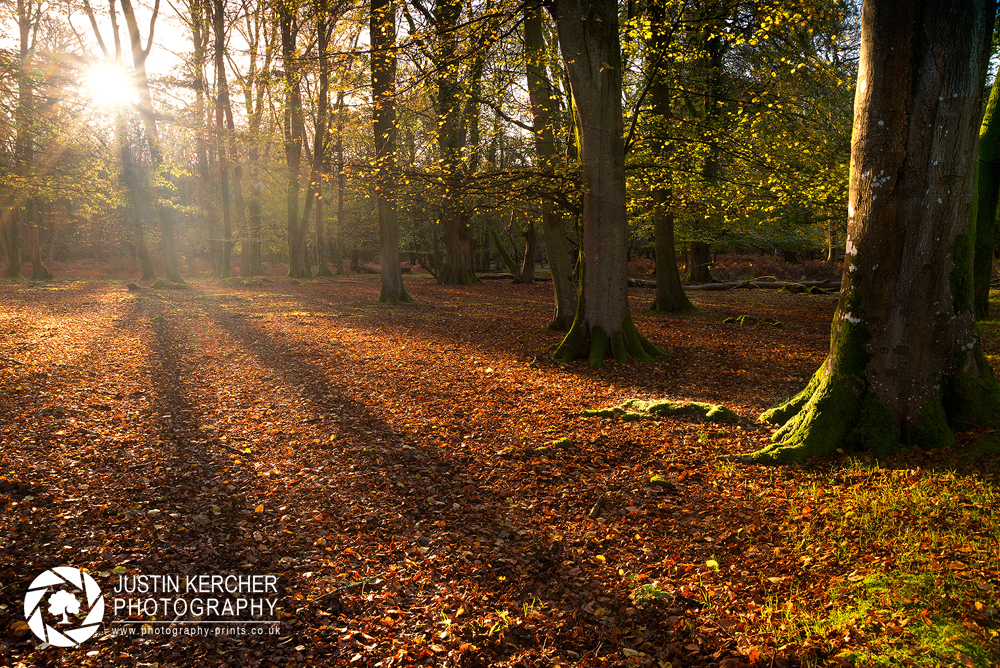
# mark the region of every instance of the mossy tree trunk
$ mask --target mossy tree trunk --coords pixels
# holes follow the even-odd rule
[[[774,436],[774,445],[751,455],[755,461],[776,462],[830,454],[840,447],[860,448],[880,453],[894,449],[901,443],[928,448],[954,444],[954,431],[995,424],[1000,410],[1000,390],[980,346],[973,318],[972,281],[974,179],[979,113],[996,3],[983,0],[909,0],[905,2],[866,0],[862,16],[862,39],[852,144],[848,229],[842,294],[832,325],[830,353],[805,390],[789,402],[764,414],[762,419],[783,425]]]
[[[1000,102],[1000,77],[993,85],[980,129],[976,185],[975,218],[974,303],[975,316],[977,320],[987,318],[989,314],[989,294],[993,265],[995,224],[1000,186],[1000,117],[997,113]]]
[[[396,161],[395,156],[397,135],[395,105],[396,61],[395,47],[396,37],[395,27],[396,7],[393,0],[371,0],[370,32],[372,45],[371,64],[374,107],[373,123],[376,152],[375,158],[378,183],[377,206],[378,210],[380,245],[381,281],[380,302],[394,303],[412,301],[404,287],[400,265],[399,246],[399,228],[396,207]]]
[[[618,26],[618,6],[614,0],[555,0],[551,8],[578,118],[583,181],[582,288],[575,319],[569,331],[555,352],[557,358],[568,361],[589,350],[588,362],[597,368],[606,357],[613,356],[620,362],[626,361],[630,354],[647,361],[660,352],[639,335],[632,321],[628,306],[626,258],[627,238],[622,100],[622,64]]]
[[[552,116],[556,105],[546,73],[544,62],[545,44],[541,3],[535,0],[524,5],[524,38],[527,79],[533,124],[534,141],[539,167],[546,172],[554,171],[556,154]],[[562,216],[554,209],[553,202],[544,197],[541,202],[542,231],[553,284],[554,302],[554,314],[547,328],[553,331],[567,331],[572,323],[577,305],[577,292],[572,277],[572,267],[569,256]]]

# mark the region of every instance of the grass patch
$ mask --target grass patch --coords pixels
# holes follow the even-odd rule
[[[995,479],[958,475],[951,471],[883,468],[853,459],[848,466],[806,476],[788,490],[788,515],[779,525],[786,550],[802,569],[828,583],[823,592],[794,592],[785,597],[772,597],[761,617],[778,644],[802,646],[805,665],[833,656],[863,666],[992,666],[1000,663],[1000,619],[997,593],[1000,588],[1000,498]]]

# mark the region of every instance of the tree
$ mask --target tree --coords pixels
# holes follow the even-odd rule
[[[370,33],[372,42],[371,61],[373,100],[373,125],[375,144],[375,164],[379,229],[381,274],[381,289],[378,301],[392,303],[412,301],[404,287],[400,265],[399,248],[399,228],[396,209],[396,163],[395,156],[397,135],[395,105],[396,58],[394,50],[396,38],[395,31],[396,10],[393,0],[372,0]]]
[[[998,110],[1000,103],[1000,76],[993,85],[980,129],[975,198],[975,213],[974,306],[976,320],[981,320],[989,317],[989,293],[993,270],[994,236],[998,202],[1000,198],[1000,117]]]
[[[866,448],[879,454],[905,444],[929,448],[954,444],[954,431],[995,424],[1000,407],[1000,389],[979,343],[973,316],[972,267],[975,233],[972,209],[977,134],[995,0],[865,0],[862,16],[862,41],[855,106],[845,266],[842,292],[832,325],[830,354],[802,393],[762,416],[763,420],[783,425],[774,435],[774,444],[750,456],[754,461],[775,462],[827,454],[842,446]]]
[[[524,37],[526,72],[533,124],[534,144],[537,158],[538,168],[544,172],[554,172],[556,155],[553,122],[555,105],[543,60],[545,46],[542,22],[541,3],[536,0],[524,4]],[[553,283],[554,303],[554,314],[547,328],[554,331],[567,331],[572,323],[577,304],[577,295],[572,279],[572,268],[569,257],[562,217],[554,208],[552,201],[544,196],[541,200],[541,213],[543,233]]]
[[[578,118],[580,151],[585,192],[583,200],[582,287],[575,319],[569,331],[555,352],[555,356],[568,362],[589,347],[589,363],[596,368],[610,354],[623,364],[630,354],[647,361],[662,353],[638,333],[628,308],[626,255],[627,239],[622,98],[622,64],[618,25],[618,5],[612,0],[555,0],[551,8]]]
[[[130,0],[120,0],[130,40],[136,86],[139,97],[139,111],[144,128],[154,174],[158,173],[163,164],[163,155],[160,147],[146,65],[153,44],[154,28],[159,9],[159,0],[155,2],[150,21],[146,47],[142,47],[142,39],[133,8]],[[168,281],[180,284],[185,282],[180,273],[176,250],[176,243],[173,224],[173,207],[168,201],[160,200],[156,205],[160,224],[164,266],[164,275]]]
[[[653,229],[656,258],[656,291],[650,311],[660,313],[696,310],[682,288],[676,260],[674,226],[674,213],[671,207],[671,192],[668,179],[661,177],[653,188]],[[667,121],[673,116],[671,108],[672,97],[668,88],[670,84],[661,66],[672,39],[664,5],[667,0],[649,2],[648,7],[651,31],[650,52],[647,56],[649,72],[649,92],[653,115],[659,122],[653,141],[655,154],[664,162],[669,160],[671,149],[670,144],[664,139]]]

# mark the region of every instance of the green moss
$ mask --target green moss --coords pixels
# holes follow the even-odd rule
[[[843,443],[846,437],[858,420],[862,404],[863,382],[857,377],[834,373],[821,379],[811,395],[794,416],[772,436],[773,444],[750,455],[752,461],[760,463],[780,463],[833,454]]]
[[[625,364],[627,361],[630,353],[626,347],[624,333],[620,331],[616,331],[611,335],[612,353],[616,360],[621,364]]]
[[[658,486],[667,489],[674,489],[675,485],[666,479],[658,475],[656,475],[651,477],[649,484],[654,486]]]
[[[733,316],[732,316],[725,318],[722,322],[725,324],[737,324],[737,318]]]
[[[813,376],[805,389],[792,398],[785,402],[764,412],[759,418],[759,421],[777,425],[783,425],[807,403],[814,393],[816,388],[823,378],[824,374],[824,369],[822,366]]]
[[[751,316],[747,315],[742,315],[737,318],[737,322],[741,325],[747,326],[757,324],[757,319]]]
[[[717,422],[728,422],[738,420],[738,416],[725,406],[698,402],[681,403],[667,400],[649,401],[637,399],[630,399],[612,408],[596,410],[583,411],[584,416],[612,417],[618,414],[623,421],[634,421],[655,419],[661,417],[670,417],[685,414],[695,414],[699,415],[708,421]]]
[[[636,399],[629,399],[620,406],[625,409],[633,409],[638,412],[659,416],[672,416],[677,415],[683,412],[685,408],[684,404],[667,400],[651,401]]]
[[[889,408],[872,393],[868,392],[864,397],[858,422],[844,444],[852,450],[869,451],[879,456],[883,456],[898,449],[900,444],[900,430]]]
[[[573,447],[573,442],[568,438],[564,438],[556,439],[550,444],[554,447],[564,449]]]
[[[627,339],[629,351],[636,357],[642,361],[649,362],[653,362],[653,356],[646,351],[638,332],[630,317],[628,317],[623,324],[623,330],[624,334]]]
[[[969,235],[957,235],[954,241],[951,256],[954,267],[949,276],[949,282],[953,299],[953,309],[956,314],[965,311],[972,302],[973,297],[972,264],[973,253]]]
[[[647,354],[653,357],[673,357],[672,355],[660,349],[649,341],[636,329],[636,334],[643,349]]]
[[[916,446],[926,450],[953,446],[956,441],[953,431],[949,426],[943,405],[935,400],[927,402],[921,409],[918,415],[917,422],[907,430],[906,439],[909,445]]]
[[[591,337],[590,346],[590,350],[588,360],[588,364],[595,369],[600,368],[605,357],[608,340],[607,333],[599,326],[595,326],[591,328],[590,337]]]
[[[960,355],[956,362],[956,371],[950,378],[943,379],[943,405],[948,425],[955,431],[965,431],[975,426],[996,427],[1000,413],[1000,386],[978,342],[974,349],[976,365],[982,376],[977,378],[965,370],[965,354]]]
[[[717,405],[699,402],[693,402],[688,406],[698,411],[707,421],[714,422],[732,422],[738,420],[738,416],[731,410],[721,405]]]

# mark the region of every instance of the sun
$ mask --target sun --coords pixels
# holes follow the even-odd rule
[[[133,103],[136,96],[134,82],[131,74],[119,65],[110,63],[101,63],[91,68],[87,74],[85,85],[94,106],[100,108],[115,109]]]

